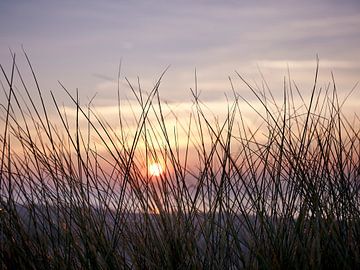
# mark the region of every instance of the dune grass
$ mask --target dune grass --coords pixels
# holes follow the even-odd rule
[[[142,113],[134,114],[135,131],[131,133],[123,112],[119,95],[117,127],[102,117],[90,104],[81,105],[77,91],[74,96],[60,83],[62,90],[72,102],[75,113],[73,118],[69,117],[52,92],[52,105],[46,103],[29,60],[25,53],[38,95],[34,96],[23,79],[14,54],[11,70],[5,71],[2,66],[2,83],[6,99],[1,101],[0,170],[0,253],[1,269],[352,269],[360,267],[360,161],[360,128],[358,115],[350,118],[343,113],[344,100],[339,100],[334,80],[325,89],[317,86],[318,70],[317,66],[310,98],[303,97],[294,82],[284,81],[282,102],[277,101],[267,88],[259,89],[249,84],[240,74],[235,74],[252,93],[261,107],[255,107],[253,103],[242,98],[234,88],[225,119],[212,119],[198,95],[197,82],[193,90],[193,110],[187,125],[171,126],[166,124],[165,106],[158,93],[164,73],[148,93],[128,82]],[[253,108],[262,122],[255,129],[248,126],[242,112],[244,103]],[[150,160],[164,162],[164,172],[158,176],[150,175],[146,169]],[[49,110],[57,112],[57,122],[51,122]],[[185,147],[178,146],[180,138],[187,143]]]

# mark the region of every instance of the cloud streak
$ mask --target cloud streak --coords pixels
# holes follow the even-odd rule
[[[80,95],[83,99],[99,92],[98,97],[113,103],[110,93],[112,86],[104,77],[115,78],[119,59],[123,59],[122,79],[139,77],[144,83],[144,88],[150,88],[161,72],[167,65],[171,64],[171,69],[166,75],[162,92],[167,99],[184,100],[189,98],[189,89],[194,84],[194,69],[197,68],[205,99],[220,99],[229,87],[227,75],[233,76],[235,70],[254,79],[258,73],[256,65],[272,71],[268,80],[281,80],[283,76],[282,69],[289,65],[290,69],[298,72],[294,79],[300,83],[310,80],[304,74],[315,67],[315,55],[319,54],[321,67],[327,69],[339,69],[340,82],[345,82],[344,88],[348,88],[359,79],[360,45],[360,5],[355,1],[312,1],[278,1],[270,3],[264,1],[256,4],[245,1],[129,1],[64,1],[60,3],[45,1],[30,2],[22,1],[1,3],[0,14],[0,29],[0,59],[5,62],[9,57],[8,46],[16,52],[22,43],[29,53],[42,83],[45,89],[56,89],[56,80],[60,80],[71,89],[79,88]],[[342,70],[346,70],[347,74],[341,74]],[[101,78],[92,74],[102,74]]]

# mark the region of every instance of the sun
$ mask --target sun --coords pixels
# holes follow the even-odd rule
[[[160,176],[163,172],[163,168],[161,164],[159,163],[153,163],[149,165],[148,170],[151,176],[156,176],[156,177]]]

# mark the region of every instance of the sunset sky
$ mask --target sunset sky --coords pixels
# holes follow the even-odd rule
[[[339,92],[344,95],[360,80],[360,1],[253,1],[154,1],[0,1],[0,62],[8,72],[11,62],[10,49],[17,54],[17,60],[28,81],[32,83],[21,49],[22,45],[29,55],[47,102],[51,103],[49,91],[53,91],[59,102],[70,105],[57,81],[61,81],[73,94],[78,87],[82,104],[86,103],[97,93],[95,101],[99,113],[109,118],[116,113],[116,94],[118,64],[122,59],[121,82],[121,98],[133,100],[132,93],[126,82],[125,77],[137,86],[137,75],[145,92],[150,90],[163,70],[170,65],[160,88],[161,97],[166,101],[175,103],[178,115],[192,102],[190,87],[194,87],[194,70],[197,69],[198,83],[202,100],[212,104],[214,114],[221,114],[222,108],[226,108],[226,96],[232,95],[228,75],[232,78],[237,92],[250,100],[254,98],[236,75],[235,70],[252,83],[261,83],[261,71],[275,96],[281,97],[284,77],[289,65],[291,76],[305,95],[310,92],[315,70],[317,53],[320,60],[320,87],[331,81],[331,71],[333,71]],[[359,106],[360,94],[357,90],[349,101],[350,110]]]
[[[316,54],[319,54],[322,77],[325,83],[330,79],[329,71],[333,69],[340,88],[349,89],[360,77],[360,1],[257,1],[253,3],[248,1],[144,1],[0,1],[0,62],[5,66],[11,62],[9,48],[16,52],[21,61],[21,44],[29,54],[43,88],[58,89],[57,79],[71,89],[78,87],[81,95],[86,98],[98,92],[98,102],[105,104],[111,101],[114,95],[114,84],[120,59],[123,63],[122,74],[130,79],[140,77],[144,85],[151,87],[158,76],[167,66],[172,65],[165,77],[162,95],[171,100],[187,100],[191,98],[189,87],[193,86],[194,69],[197,69],[200,87],[203,91],[202,97],[206,100],[224,98],[224,92],[229,91],[228,75],[233,76],[236,70],[252,81],[258,78],[258,66],[269,82],[274,84],[274,92],[280,86],[288,63],[294,80],[305,85],[312,82],[311,76],[314,72]],[[123,88],[124,95],[131,95],[128,88]]]

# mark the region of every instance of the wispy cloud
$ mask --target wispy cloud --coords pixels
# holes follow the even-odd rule
[[[291,69],[314,69],[316,66],[316,61],[312,60],[262,60],[258,61],[254,61],[252,65],[259,65],[260,68],[286,69],[288,67]],[[322,68],[327,68],[332,69],[336,68],[341,69],[355,69],[360,68],[360,63],[353,61],[341,61],[321,59],[319,66]]]
[[[116,85],[104,77],[115,78],[120,58],[124,59],[122,77],[135,78],[139,76],[146,90],[151,87],[158,76],[167,65],[171,64],[171,70],[166,74],[161,93],[168,99],[182,100],[189,99],[189,89],[194,83],[194,69],[197,68],[204,99],[218,99],[223,97],[223,93],[229,89],[228,75],[233,75],[235,70],[251,77],[258,72],[256,66],[273,70],[272,78],[277,75],[281,81],[282,71],[288,66],[295,71],[310,70],[315,67],[315,55],[319,54],[321,68],[346,70],[347,74],[338,74],[353,83],[359,79],[360,45],[360,4],[356,1],[278,1],[274,2],[262,1],[256,3],[245,1],[143,1],[65,1],[61,3],[46,1],[0,3],[0,35],[2,39],[0,43],[0,60],[9,58],[8,46],[16,51],[22,43],[32,58],[44,88],[53,89],[54,82],[59,79],[71,88],[79,88],[80,97],[88,97],[98,92],[98,98],[107,99],[109,103],[114,101]],[[303,81],[309,79],[299,75],[298,80]],[[93,74],[101,74],[102,78],[94,77]],[[124,85],[123,90],[126,94],[128,90]]]

